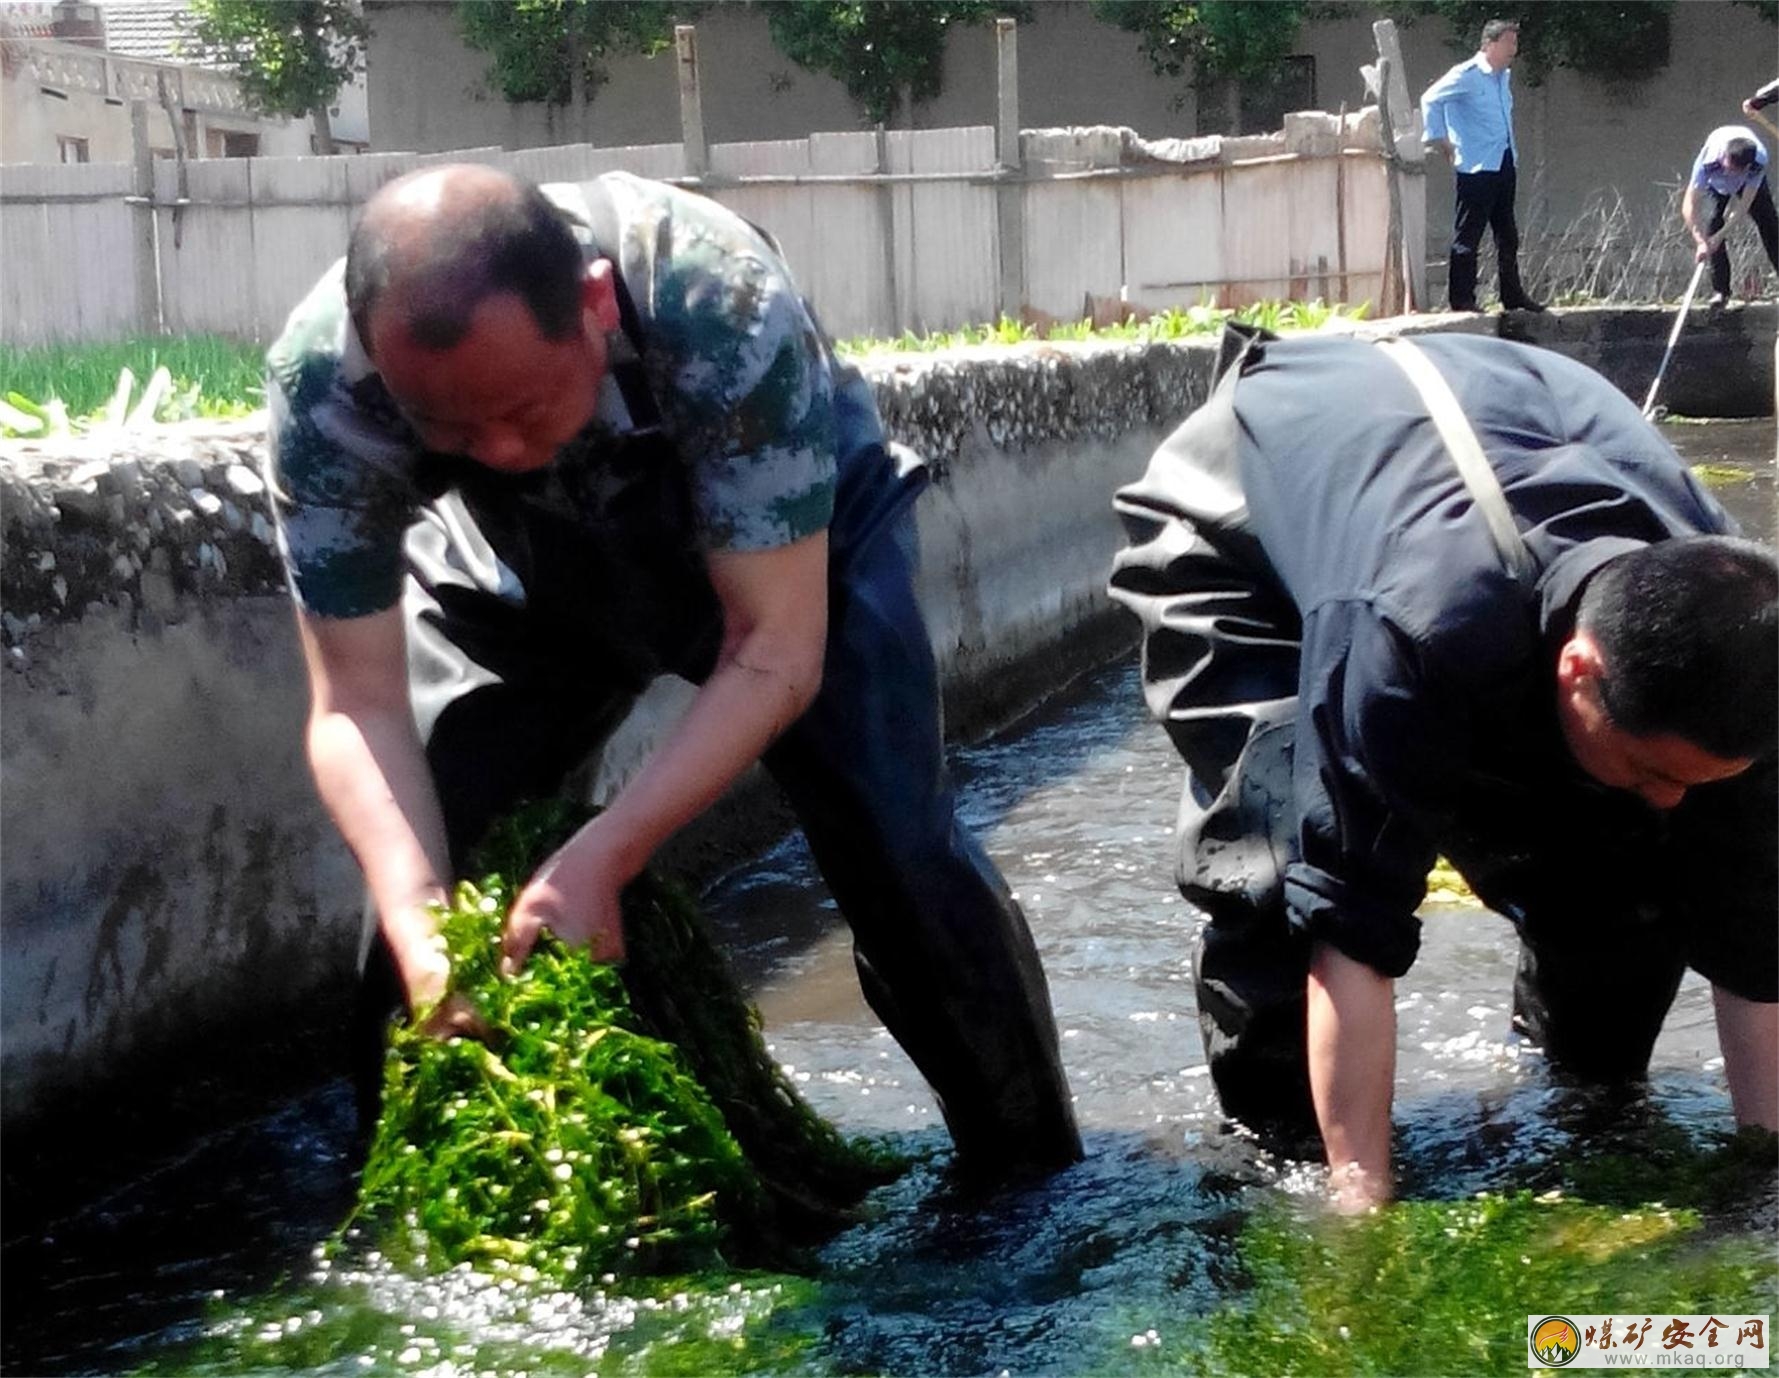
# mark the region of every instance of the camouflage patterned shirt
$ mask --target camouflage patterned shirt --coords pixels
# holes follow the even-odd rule
[[[611,256],[640,317],[643,373],[686,474],[700,540],[711,551],[747,551],[780,547],[824,529],[832,514],[837,458],[883,441],[875,406],[857,371],[835,359],[774,248],[744,221],[707,198],[616,172],[598,180],[617,208],[618,244],[600,249],[577,223],[587,253]],[[268,357],[269,453],[280,549],[295,599],[317,616],[354,617],[388,609],[401,597],[403,535],[425,496],[415,481],[425,448],[402,416],[357,338],[346,309],[342,259],[294,310]],[[608,375],[592,425],[559,453],[556,462],[597,461],[599,446],[631,428],[621,395]],[[584,215],[586,184],[552,184],[542,190],[578,220]]]

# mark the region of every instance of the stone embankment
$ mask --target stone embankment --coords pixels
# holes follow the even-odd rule
[[[193,1046],[217,1046],[343,991],[354,959],[361,896],[355,870],[310,789],[302,747],[306,689],[273,538],[263,467],[263,419],[0,445],[0,622],[5,861],[0,1065],[7,1127],[50,1115],[136,1067],[181,1067]],[[1103,597],[1104,574],[1120,539],[1109,495],[1140,472],[1155,444],[1206,395],[1215,343],[1041,345],[871,359],[865,364],[893,437],[927,456],[937,481],[920,505],[920,594],[945,679],[951,727],[968,733],[1016,714],[1079,670],[1130,645],[1132,632]],[[1690,330],[1664,396],[1678,412],[1746,416],[1772,408],[1774,309],[1766,305],[1716,314]],[[1639,401],[1664,344],[1671,313],[1655,309],[1526,317],[1425,317],[1400,326],[1518,334],[1593,363]],[[598,791],[625,777],[689,691],[669,684],[647,698],[605,755]]]
[[[191,422],[126,433],[98,432],[46,442],[6,442],[0,476],[5,541],[0,550],[0,584],[6,600],[0,623],[13,667],[29,664],[29,638],[44,624],[78,618],[97,605],[122,610],[140,630],[155,633],[193,597],[267,593],[281,586],[263,476],[264,419],[258,416],[238,422]]]

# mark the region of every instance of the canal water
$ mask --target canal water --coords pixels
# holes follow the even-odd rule
[[[945,1175],[945,1139],[932,1098],[858,996],[846,939],[801,844],[793,838],[711,889],[706,903],[758,1001],[770,1045],[815,1107],[849,1132],[891,1134],[918,1165],[868,1201],[864,1220],[823,1249],[807,1277],[707,1277],[646,1289],[555,1297],[465,1271],[427,1280],[404,1276],[362,1243],[326,1258],[321,1247],[351,1203],[349,1092],[332,1083],[197,1142],[130,1181],[5,1244],[3,1356],[7,1373],[705,1373],[1523,1372],[1523,1313],[1631,1309],[1779,1311],[1771,1249],[1779,1219],[1771,1162],[1735,1165],[1717,1143],[1731,1126],[1706,986],[1689,976],[1659,1041],[1647,1086],[1614,1095],[1566,1085],[1508,1029],[1515,944],[1507,923],[1463,903],[1428,906],[1422,957],[1398,985],[1397,1152],[1405,1201],[1371,1222],[1332,1221],[1317,1207],[1318,1168],[1276,1159],[1221,1122],[1202,1061],[1189,972],[1197,917],[1172,890],[1172,830],[1181,770],[1162,733],[1145,718],[1129,661],[1095,674],[1001,737],[954,756],[965,810],[1024,904],[1045,961],[1088,1155],[1082,1164],[1038,1186],[981,1199],[961,1193]],[[1773,423],[1669,425],[1666,430],[1754,536],[1775,540]]]

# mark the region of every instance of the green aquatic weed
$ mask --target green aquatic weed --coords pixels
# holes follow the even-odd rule
[[[1752,1234],[1708,1231],[1698,1211],[1651,1204],[1632,1207],[1522,1192],[1456,1201],[1404,1201],[1357,1219],[1336,1218],[1300,1202],[1272,1202],[1245,1224],[1238,1246],[1238,1263],[1247,1285],[1237,1301],[1187,1323],[1143,1364],[1198,1374],[1301,1375],[1524,1372],[1526,1314],[1543,1307],[1578,1313],[1770,1312],[1779,1275],[1769,1244]],[[1704,1175],[1741,1172],[1743,1149],[1732,1165],[1707,1154],[1699,1166]]]
[[[1734,465],[1710,463],[1699,463],[1690,466],[1692,473],[1708,487],[1719,487],[1750,482],[1759,476],[1755,470]]]
[[[572,1299],[541,1286],[514,1286],[506,1279],[484,1274],[479,1290],[457,1292],[458,1306],[394,1306],[373,1287],[322,1280],[208,1306],[205,1321],[133,1372],[184,1378],[238,1378],[243,1375],[426,1371],[447,1374],[585,1378],[595,1354],[598,1374],[613,1378],[629,1375],[779,1374],[808,1372],[822,1339],[815,1311],[821,1287],[805,1277],[756,1273],[740,1276],[631,1279],[622,1287],[597,1286]],[[574,1318],[559,1326],[521,1326],[518,1319],[541,1311]]]
[[[411,1025],[395,1031],[386,1065],[383,1112],[370,1147],[355,1217],[384,1222],[384,1245],[401,1261],[432,1266],[499,1261],[566,1283],[602,1274],[711,1266],[735,1257],[784,1261],[798,1244],[848,1222],[864,1193],[900,1172],[903,1161],[879,1146],[846,1140],[802,1101],[764,1046],[759,1027],[688,896],[649,875],[627,889],[623,901],[628,958],[623,967],[598,964],[546,937],[515,979],[499,975],[500,930],[516,885],[578,821],[564,805],[526,811],[496,830],[483,852],[487,879],[459,886],[439,923],[453,966],[451,989],[473,1001],[490,1032],[485,1041],[433,1039]]]

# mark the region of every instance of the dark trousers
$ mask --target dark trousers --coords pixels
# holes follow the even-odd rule
[[[1763,177],[1748,206],[1747,213],[1758,229],[1766,255],[1775,272],[1779,272],[1779,220],[1768,179]],[[1713,291],[1728,297],[1732,291],[1731,264],[1727,243],[1720,243],[1709,258]],[[1729,207],[1734,199],[1706,188],[1702,193],[1711,209],[1706,229],[1707,235],[1714,235],[1723,227]]]
[[[925,470],[874,447],[842,462],[830,539],[829,624],[822,686],[810,709],[765,753],[764,764],[792,802],[820,867],[851,930],[863,994],[936,1091],[961,1161],[976,1172],[1063,1165],[1081,1154],[1046,982],[1024,915],[975,838],[958,822],[944,760],[935,663],[913,591],[913,499],[924,485]],[[459,868],[488,825],[521,799],[559,793],[566,775],[606,739],[650,680],[667,672],[700,682],[713,666],[721,635],[720,609],[692,537],[681,466],[647,447],[640,454],[608,456],[573,495],[574,478],[549,471],[542,491],[472,472],[410,531],[407,612],[412,695],[446,820],[454,866]],[[366,980],[373,1008],[396,994],[386,970]]]
[[[1492,231],[1496,248],[1502,305],[1511,308],[1527,305],[1531,301],[1521,282],[1518,263],[1519,235],[1514,210],[1517,176],[1511,151],[1507,152],[1499,172],[1457,173],[1454,230],[1449,253],[1448,280],[1450,306],[1455,310],[1477,310],[1477,257],[1485,229]]]
[[[1143,687],[1150,709],[1164,725],[1187,766],[1177,828],[1177,880],[1184,896],[1206,914],[1195,957],[1196,1000],[1207,1061],[1220,1101],[1229,1115],[1296,1148],[1315,1134],[1305,1042],[1310,941],[1290,925],[1283,895],[1284,871],[1298,855],[1298,821],[1292,782],[1302,624],[1246,525],[1238,466],[1239,434],[1227,375],[1210,400],[1165,443],[1143,480],[1117,495],[1130,543],[1116,560],[1110,593],[1139,616],[1144,628]],[[1522,946],[1515,986],[1515,1024],[1541,1044],[1553,1062],[1590,1080],[1640,1077],[1685,965],[1665,894],[1678,884],[1635,826],[1648,812],[1628,796],[1599,798],[1599,810],[1581,815],[1535,793],[1528,797],[1478,798],[1444,848],[1486,901],[1514,921]]]

